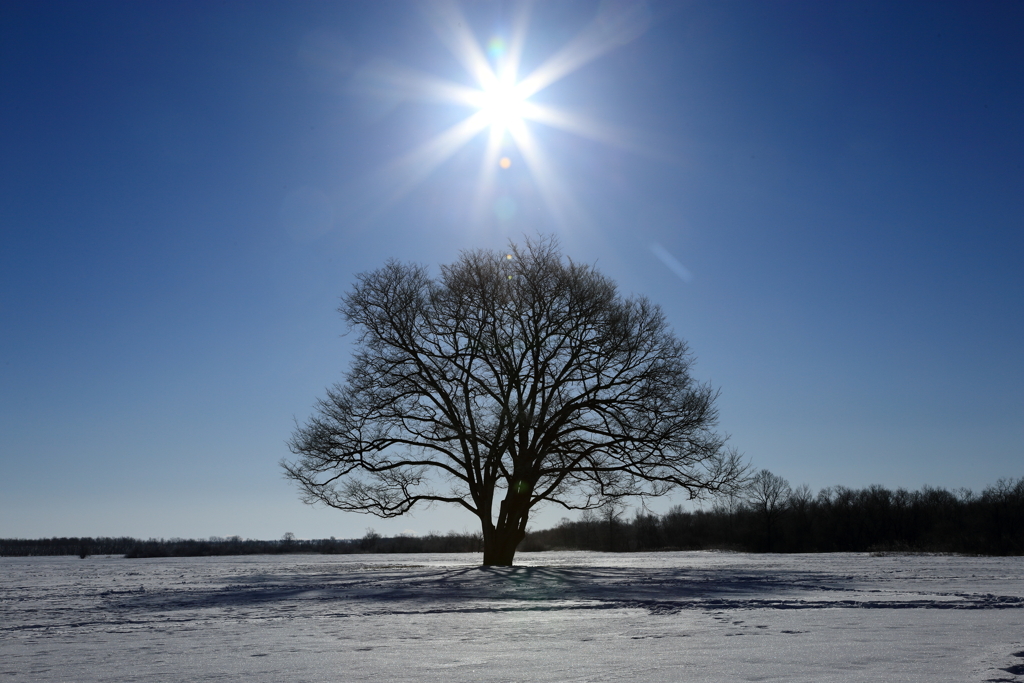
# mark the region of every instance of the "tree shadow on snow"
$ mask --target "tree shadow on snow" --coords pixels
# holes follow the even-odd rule
[[[253,607],[270,603],[321,604],[334,610],[406,612],[432,612],[641,608],[655,614],[669,614],[685,609],[710,610],[744,608],[797,609],[834,607],[903,609],[908,608],[954,608],[965,609],[1024,608],[1024,597],[961,593],[914,593],[904,589],[887,591],[855,582],[852,577],[811,571],[725,567],[703,568],[569,567],[434,567],[368,564],[349,568],[335,565],[330,572],[287,571],[246,576],[244,583],[227,579],[205,585],[107,594],[108,606],[123,609],[154,609],[161,610]]]

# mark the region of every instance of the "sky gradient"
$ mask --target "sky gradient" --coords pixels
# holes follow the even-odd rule
[[[561,55],[564,73],[530,100],[564,113],[569,130],[527,121],[534,157],[505,135],[499,149],[509,168],[489,166],[487,130],[432,160],[430,142],[475,112],[442,96],[438,81],[476,87],[443,28],[466,28],[495,65],[509,54],[523,6],[483,1],[452,8],[416,3],[2,3],[0,25],[0,536],[278,537],[289,531],[302,538],[479,529],[465,511],[439,507],[392,521],[304,506],[278,466],[295,425],[346,369],[353,342],[335,308],[355,277],[392,257],[434,266],[452,261],[461,249],[498,248],[525,235],[554,234],[572,259],[595,264],[626,292],[658,302],[697,358],[696,375],[720,388],[720,426],[756,468],[768,468],[796,485],[981,488],[1003,477],[1024,477],[1024,3],[562,2],[533,4],[522,47],[521,77]],[[564,513],[548,507],[535,516],[536,528],[553,525]]]

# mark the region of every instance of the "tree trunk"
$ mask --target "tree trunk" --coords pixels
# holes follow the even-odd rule
[[[512,566],[516,548],[525,536],[525,532],[513,529],[495,530],[489,538],[485,537],[484,543],[483,566]]]
[[[515,553],[518,546],[525,537],[528,514],[529,492],[519,493],[511,491],[502,502],[497,525],[491,527],[489,519],[484,521],[483,536],[484,543],[483,566],[512,566]]]

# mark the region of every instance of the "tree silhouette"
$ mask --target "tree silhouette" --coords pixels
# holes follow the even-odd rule
[[[779,519],[786,507],[792,494],[792,490],[788,481],[766,469],[762,469],[752,477],[748,485],[748,498],[751,505],[764,522],[767,542],[767,550],[771,552],[773,545],[773,532]],[[809,495],[802,491],[800,495]]]
[[[591,509],[631,496],[658,496],[682,487],[691,497],[734,488],[744,473],[741,459],[714,430],[716,390],[691,378],[692,359],[685,344],[668,329],[661,309],[644,298],[622,298],[613,282],[593,268],[564,258],[553,239],[542,238],[511,246],[508,252],[465,251],[433,280],[424,267],[391,261],[378,270],[358,275],[356,285],[342,300],[339,312],[359,333],[359,347],[345,379],[318,401],[313,416],[295,431],[288,445],[298,459],[281,463],[288,477],[297,482],[305,502],[388,517],[402,515],[420,503],[442,502],[462,505],[481,520],[485,565],[511,565],[533,507],[545,501],[571,509]]]

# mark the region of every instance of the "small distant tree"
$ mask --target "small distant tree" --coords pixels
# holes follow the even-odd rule
[[[773,533],[779,518],[783,512],[792,492],[789,482],[783,478],[770,472],[766,469],[762,469],[753,476],[748,485],[748,501],[765,525],[767,548],[770,552],[773,544]]]
[[[381,539],[381,535],[372,528],[367,528],[366,532],[360,542],[360,549],[366,552],[372,552],[376,549]]]
[[[632,525],[635,549],[641,550],[656,549],[665,546],[661,530],[661,520],[655,515],[643,510],[636,510]]]
[[[791,492],[789,499],[789,505],[793,510],[802,514],[807,514],[814,501],[814,496],[813,492],[808,484],[803,483]]]
[[[386,517],[403,515],[422,503],[444,502],[462,506],[480,518],[485,565],[511,565],[533,507],[546,501],[571,509],[591,510],[630,496],[659,496],[680,488],[693,497],[733,489],[744,474],[741,459],[715,430],[717,391],[691,377],[692,358],[685,344],[670,331],[660,308],[641,297],[625,298],[593,267],[564,259],[553,239],[537,239],[503,252],[467,251],[432,279],[425,267],[391,261],[381,269],[359,275],[354,289],[343,297],[339,312],[359,333],[359,347],[345,381],[330,388],[307,423],[297,428],[288,446],[298,459],[281,463],[307,502]]]
[[[619,543],[619,537],[621,534],[621,519],[625,510],[614,501],[611,501],[603,506],[601,517],[605,536],[605,543],[604,548],[608,551],[615,551]]]
[[[790,495],[787,504],[791,518],[789,526],[794,540],[794,547],[802,552],[815,549],[814,543],[812,522],[815,503],[815,495],[808,484],[804,483],[794,489]]]

